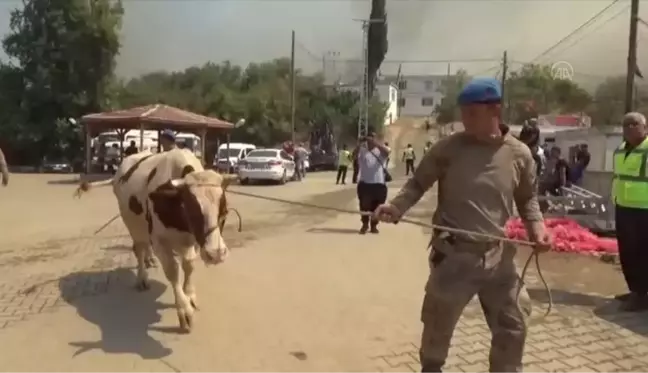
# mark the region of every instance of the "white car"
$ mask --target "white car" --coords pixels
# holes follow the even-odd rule
[[[295,173],[295,163],[292,157],[286,151],[279,149],[256,149],[247,154],[246,158],[238,163],[238,173],[241,184],[246,184],[256,180],[271,180],[283,184],[292,179]]]

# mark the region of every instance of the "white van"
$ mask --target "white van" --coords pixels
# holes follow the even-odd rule
[[[252,144],[240,143],[229,143],[229,153],[228,150],[228,144],[227,143],[220,145],[218,152],[214,158],[213,165],[216,169],[230,173],[235,173],[238,169],[238,165],[239,161],[245,159],[248,153],[256,149],[256,146]]]

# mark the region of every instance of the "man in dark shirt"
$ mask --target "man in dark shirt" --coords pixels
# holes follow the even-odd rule
[[[522,129],[520,133],[520,141],[521,141],[531,148],[539,145],[540,133],[537,122],[537,118],[530,118],[526,124],[524,124]]]
[[[124,152],[125,156],[129,156],[138,153],[138,149],[137,149],[135,141],[130,141],[130,143],[128,147],[126,148]]]
[[[575,185],[580,185],[586,169],[590,162],[591,156],[588,150],[588,144],[582,144],[576,154],[575,159],[575,163],[572,171],[571,180]]]

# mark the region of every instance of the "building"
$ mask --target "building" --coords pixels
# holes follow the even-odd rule
[[[441,86],[443,82],[447,77],[446,75],[405,75],[400,77],[397,88],[400,94],[399,101],[399,107],[400,109],[399,116],[406,117],[426,117],[431,116],[435,108],[441,101],[444,95],[441,91]],[[388,76],[381,79],[384,82],[397,82],[396,76]]]
[[[379,82],[374,89],[376,89],[375,96],[376,97],[387,106],[384,122],[384,126],[388,126],[394,122],[399,118],[399,106],[398,108],[399,91],[396,85],[388,82]],[[346,90],[360,93],[361,89],[359,85],[355,84],[338,84],[333,87],[339,90]]]

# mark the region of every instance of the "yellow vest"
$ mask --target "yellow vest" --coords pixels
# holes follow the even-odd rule
[[[648,148],[648,137],[638,146],[628,153],[625,149],[626,143],[622,143],[620,147],[614,152],[614,157],[612,195],[617,205],[632,208],[648,209],[648,179],[647,170]]]
[[[409,160],[413,160],[414,158],[414,149],[412,148],[406,148],[404,152],[404,159]]]
[[[350,151],[346,150],[340,150],[338,158],[338,166],[346,166],[348,167],[351,163],[351,155]]]

